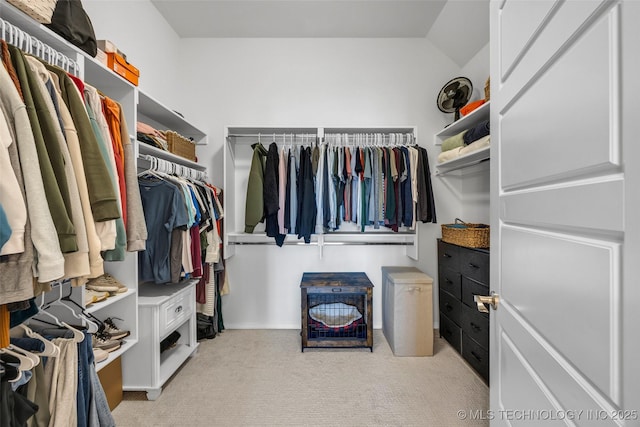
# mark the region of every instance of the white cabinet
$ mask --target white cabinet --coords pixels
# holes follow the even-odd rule
[[[196,280],[190,280],[177,285],[141,285],[138,299],[139,327],[141,332],[138,344],[123,356],[123,390],[145,390],[150,401],[158,398],[164,384],[187,359],[195,354],[198,346],[196,332],[195,288]],[[161,352],[161,341],[176,331],[180,334],[175,346]]]
[[[489,120],[490,106],[490,102],[486,102],[475,110],[453,123],[434,135],[434,144],[437,146],[441,145],[443,140],[458,134],[479,124],[484,121]],[[490,146],[457,158],[436,165],[436,175],[440,175],[472,166],[489,160],[490,156]]]

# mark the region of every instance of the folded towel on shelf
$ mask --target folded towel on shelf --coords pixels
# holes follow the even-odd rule
[[[443,152],[451,150],[464,145],[464,137],[467,132],[466,130],[461,132],[442,141],[441,150]]]
[[[452,160],[459,157],[463,156],[486,147],[490,145],[490,135],[488,135],[466,146],[458,147],[454,149],[443,152],[438,156],[437,162],[441,163]]]
[[[464,142],[464,145],[468,145],[473,142],[478,140],[481,138],[486,136],[490,134],[490,124],[489,119],[480,123],[472,128],[468,129],[463,138]]]
[[[467,104],[463,107],[460,110],[461,116],[465,116],[481,106],[485,103],[485,102],[484,98],[480,100],[474,101]]]

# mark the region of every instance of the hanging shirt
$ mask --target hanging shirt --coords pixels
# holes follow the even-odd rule
[[[310,237],[315,231],[316,218],[317,214],[316,195],[314,191],[314,183],[311,159],[311,150],[308,146],[306,149],[302,149],[301,153],[299,179],[299,208],[297,222],[298,238],[304,238],[305,243],[310,243]]]
[[[165,283],[171,281],[169,257],[171,244],[171,234],[173,229],[186,226],[188,222],[184,199],[179,189],[174,185],[165,181],[140,178],[139,183],[146,224],[149,233],[147,243],[146,250],[140,252],[138,260],[139,268],[139,281],[147,282]]]
[[[285,225],[286,201],[286,196],[288,183],[287,182],[287,160],[285,157],[285,149],[283,148],[279,154],[278,174],[279,178],[278,185],[279,207],[277,218],[278,220],[279,233],[285,235],[288,231]]]
[[[279,174],[279,158],[277,144],[273,141],[269,147],[264,172],[264,183],[263,192],[266,236],[274,237],[277,245],[282,247],[286,235],[280,233],[278,222],[279,200],[279,186],[278,182]]]

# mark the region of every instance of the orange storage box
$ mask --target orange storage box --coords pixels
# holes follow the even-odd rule
[[[132,65],[122,56],[112,52],[106,52],[107,58],[107,66],[115,72],[136,86],[138,86],[138,82],[140,73],[138,69]]]

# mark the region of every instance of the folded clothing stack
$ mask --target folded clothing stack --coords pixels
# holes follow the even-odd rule
[[[469,153],[480,149],[489,145],[490,139],[490,121],[486,120],[467,130],[443,140],[441,147],[441,153],[438,157],[438,163],[448,161]]]
[[[151,126],[147,124],[141,122],[137,122],[136,128],[138,141],[139,141],[163,150],[168,151],[168,144],[166,135],[161,131],[157,130]]]
[[[488,135],[470,144],[465,146],[461,146],[454,149],[443,152],[438,156],[438,163],[441,163],[452,160],[470,153],[481,149],[490,145],[490,135]]]

